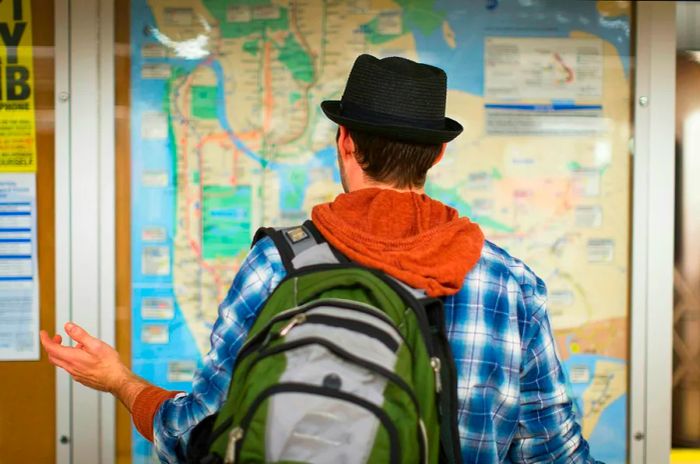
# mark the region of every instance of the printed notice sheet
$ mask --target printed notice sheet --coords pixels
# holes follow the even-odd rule
[[[484,93],[488,102],[484,105],[486,118],[486,132],[490,135],[573,136],[594,136],[603,134],[609,129],[603,115],[603,60],[602,41],[598,39],[557,38],[490,37],[485,39],[484,68]]]
[[[27,173],[17,174],[0,174],[0,360],[39,360],[38,330],[39,326],[38,269],[36,239],[36,202],[35,175]]]
[[[32,36],[31,0],[0,1],[0,152],[0,172],[35,172],[37,165],[35,128],[34,79]]]
[[[601,39],[555,38],[530,38],[490,37],[485,40],[485,95],[487,99],[540,100],[558,100],[601,99],[603,92],[603,60],[602,43]]]

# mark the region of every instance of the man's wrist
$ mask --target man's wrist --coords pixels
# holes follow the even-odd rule
[[[127,371],[117,383],[111,393],[124,404],[127,409],[132,412],[134,403],[138,395],[146,388],[150,386],[150,384],[130,371]]]

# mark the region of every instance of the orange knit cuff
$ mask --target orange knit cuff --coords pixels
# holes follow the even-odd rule
[[[143,437],[152,442],[153,440],[153,423],[155,415],[162,403],[169,399],[174,397],[180,393],[176,391],[170,391],[154,386],[148,386],[139,393],[134,401],[132,408],[132,416],[134,424]]]

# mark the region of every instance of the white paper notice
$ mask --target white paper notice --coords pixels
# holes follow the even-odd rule
[[[485,40],[485,97],[490,100],[556,100],[601,99],[603,84],[603,64],[602,41],[598,39],[554,38],[522,38],[490,37]]]
[[[21,174],[0,174],[0,360],[39,360],[39,343],[38,336],[39,326],[38,269],[36,235],[36,198],[35,177],[33,173]]]

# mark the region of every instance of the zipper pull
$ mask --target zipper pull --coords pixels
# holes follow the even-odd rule
[[[293,317],[287,325],[285,325],[279,333],[279,336],[286,336],[289,331],[294,327],[305,322],[307,317],[305,313],[301,313]]]
[[[237,442],[243,437],[243,429],[240,427],[234,427],[229,433],[229,440],[227,445],[225,457],[224,464],[234,464],[235,461],[236,447]]]
[[[441,360],[437,357],[431,357],[430,360],[430,364],[435,374],[435,388],[437,393],[440,393],[442,389],[441,377],[440,373],[441,369]]]

